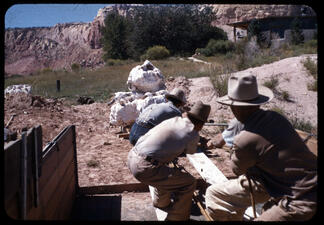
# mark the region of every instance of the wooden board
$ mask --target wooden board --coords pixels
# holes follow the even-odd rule
[[[201,152],[202,153],[188,154],[186,155],[190,162],[194,167],[197,171],[207,183],[212,184],[219,182],[223,182],[228,180],[225,176],[217,167],[205,154]]]
[[[149,190],[148,186],[142,183],[129,183],[127,184],[122,184],[108,185],[92,186],[80,187],[79,190],[79,194],[82,195],[105,194],[115,194],[125,192],[125,191],[130,192],[148,192]]]

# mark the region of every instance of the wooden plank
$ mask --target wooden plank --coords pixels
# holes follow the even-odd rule
[[[4,197],[5,203],[8,199],[9,200],[15,196],[19,190],[20,178],[19,179],[20,169],[20,150],[22,141],[20,139],[12,142],[4,148]]]
[[[68,129],[61,135],[63,136],[60,136],[56,142],[56,144],[58,145],[59,157],[60,162],[65,156],[68,152],[68,151],[72,150],[73,152],[73,136],[72,129]]]
[[[186,155],[190,162],[205,181],[210,184],[214,184],[218,182],[223,182],[228,180],[225,176],[216,166],[205,154],[201,152],[202,153],[188,154]]]
[[[57,219],[58,219],[58,208],[62,208],[60,209],[64,211],[66,206],[62,205],[60,205],[60,200],[61,200],[67,185],[70,183],[65,181],[60,180],[56,172],[55,177],[57,177],[59,182],[58,182],[54,191],[51,195],[50,194],[49,200],[45,206],[44,204],[44,219],[48,220]],[[71,165],[70,169],[68,169],[66,174],[64,176],[70,178],[73,177],[73,172],[74,174],[73,167],[75,165]]]
[[[19,196],[17,191],[15,194],[16,195],[11,196],[11,198],[10,199],[6,199],[5,206],[5,211],[7,215],[11,218],[16,220],[19,219],[19,212],[20,214],[19,207]]]
[[[71,148],[66,152],[68,153],[64,155],[65,157],[59,160],[60,164],[58,165],[57,170],[58,176],[63,180],[61,181],[65,180],[64,174],[65,174],[67,169],[69,169],[71,164],[73,164],[74,166],[73,148]],[[72,177],[68,177],[69,180]],[[71,147],[73,147],[72,145]]]
[[[74,162],[70,164],[70,166],[67,171],[67,174],[64,175],[67,176],[67,177],[72,174],[70,177],[69,181],[66,182],[60,187],[59,188],[62,192],[63,193],[59,200],[59,203],[57,209],[57,214],[58,218],[56,219],[68,219],[71,214],[74,202],[76,197],[75,180],[73,176],[74,172]]]
[[[21,192],[20,201],[21,205],[20,209],[20,218],[24,220],[26,219],[27,215],[27,172],[27,132],[22,132],[22,146],[21,161],[20,159],[21,165],[20,169],[21,171]]]
[[[39,181],[40,197],[40,201],[42,201],[43,205],[47,205],[50,198],[55,191],[58,185],[59,181],[58,173],[56,173],[56,168],[58,164],[58,154],[55,150],[50,156],[47,161],[43,165],[43,173]]]
[[[37,143],[37,151],[38,149],[37,153],[38,169],[38,177],[42,176],[41,175],[42,156],[43,147],[42,136],[42,129],[41,125],[39,125],[35,128],[36,130],[37,136],[37,140],[35,140]]]
[[[26,219],[29,212],[34,206],[36,196],[35,195],[35,185],[34,181],[35,175],[33,165],[34,167],[34,161],[35,139],[34,135],[35,131],[35,128],[30,128],[27,132],[27,138],[26,136],[27,142],[27,175],[26,182],[27,180],[27,185],[26,212]]]
[[[50,151],[46,154],[44,158],[42,158],[42,174],[39,180],[39,189],[42,190],[43,190],[47,183],[50,179],[53,174],[54,174],[58,164],[59,163],[58,156],[57,148],[54,146],[52,147]]]
[[[82,195],[105,194],[114,194],[121,193],[125,191],[132,192],[148,192],[149,190],[148,186],[142,183],[129,183],[127,184],[120,184],[110,185],[92,186],[80,187],[79,190],[79,194]]]
[[[156,215],[158,220],[160,221],[164,221],[166,218],[168,214],[168,213],[158,208],[153,207],[155,208]],[[154,199],[154,187],[150,186],[149,187],[150,192],[152,200],[153,201]]]

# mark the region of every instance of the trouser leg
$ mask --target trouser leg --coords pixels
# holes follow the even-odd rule
[[[269,208],[260,215],[255,221],[306,221],[312,219],[316,212],[317,205],[316,202],[317,194],[318,193],[315,192],[307,194],[308,200],[294,200],[288,201],[284,198],[277,202],[271,202]]]
[[[154,192],[153,203],[154,207],[161,208],[167,207],[171,202],[171,192],[160,189],[154,188]]]
[[[155,193],[159,193],[153,197],[158,199],[155,201],[159,203],[157,204],[162,204],[160,200],[161,196],[165,197],[167,196],[168,200],[162,198],[163,203],[170,200],[170,194],[173,192],[175,195],[175,200],[168,212],[167,220],[189,220],[190,215],[192,200],[193,193],[196,187],[196,182],[195,178],[186,172],[181,171],[180,169],[167,167],[168,166],[162,166],[157,169],[157,172],[154,177],[150,181],[146,181],[150,184],[157,189]]]
[[[163,206],[170,201],[170,197],[171,193],[175,193],[175,200],[171,207],[168,209],[168,213],[167,220],[188,220],[190,216],[192,197],[194,191],[196,187],[196,181],[194,177],[188,173],[181,170],[177,168],[171,168],[165,165],[159,166],[154,166],[149,162],[144,160],[143,157],[139,156],[132,150],[128,153],[128,161],[127,163],[130,170],[136,179],[145,184],[150,185],[156,188],[154,196],[154,204],[159,206]]]
[[[242,175],[236,179],[229,180],[225,182],[217,184],[212,185],[206,189],[206,207],[207,211],[212,218],[217,221],[242,221],[245,210],[251,205],[249,186],[246,176]],[[259,182],[251,182],[254,194],[255,203],[261,203],[267,201],[270,197],[263,187]]]
[[[143,127],[139,125],[135,122],[132,126],[130,131],[129,138],[130,143],[131,143],[134,147],[140,137],[147,133],[150,129],[145,127]]]

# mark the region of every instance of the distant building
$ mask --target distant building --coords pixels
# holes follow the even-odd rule
[[[275,42],[289,42],[291,38],[290,29],[291,31],[291,27],[293,20],[297,17],[291,16],[285,17],[271,17],[256,19],[260,24],[260,29],[264,36],[268,41]],[[317,31],[317,16],[300,16],[296,18],[298,18],[300,22],[302,31],[304,36],[305,41],[313,39]],[[247,29],[252,20],[244,21],[233,23],[226,24],[233,27],[234,41],[235,43],[237,39],[242,38],[242,34],[244,32],[240,32],[238,37],[237,30],[245,30],[245,37],[247,34],[248,36]]]

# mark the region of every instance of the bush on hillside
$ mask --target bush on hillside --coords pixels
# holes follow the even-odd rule
[[[75,63],[74,62],[71,66],[72,71],[75,72],[79,72],[80,70],[80,64]]]
[[[205,48],[200,48],[196,50],[196,53],[202,54],[206,56],[210,56],[218,54],[224,54],[224,55],[235,50],[235,45],[232,41],[226,40],[220,40],[211,39],[208,43]]]
[[[145,54],[140,58],[144,59],[145,57],[145,59],[156,60],[168,58],[170,56],[170,52],[169,51],[166,47],[158,45],[156,46],[154,46],[148,49],[147,50]]]

